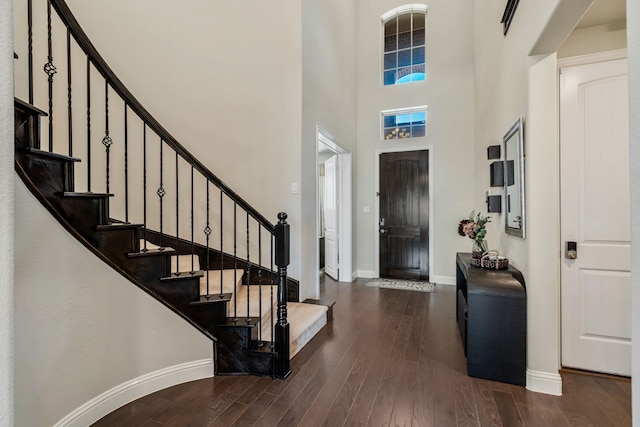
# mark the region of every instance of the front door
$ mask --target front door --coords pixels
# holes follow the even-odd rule
[[[561,267],[562,295],[562,366],[629,376],[631,372],[631,294],[630,267],[630,210],[627,72],[626,60],[619,60],[562,68],[560,81],[561,103],[561,232],[565,253]],[[575,253],[567,253],[567,242],[575,242]]]
[[[387,278],[429,280],[429,267],[428,226],[429,222],[428,199],[428,150],[403,152],[385,153],[380,155],[380,209],[379,228],[380,250],[380,277]]]

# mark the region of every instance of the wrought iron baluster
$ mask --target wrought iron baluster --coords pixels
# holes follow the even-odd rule
[[[125,222],[128,223],[129,221],[129,203],[128,180],[128,104],[125,100],[124,111],[124,168],[125,190]]]
[[[143,226],[144,224],[143,233],[143,252],[147,252],[147,139],[146,135],[147,125],[144,121],[143,124]]]
[[[192,164],[191,171],[191,275],[195,274],[194,261],[195,252],[194,235],[194,168]]]
[[[262,242],[261,234],[262,227],[258,222],[258,295],[259,303],[258,318],[262,320],[262,284],[261,280],[262,276],[261,246]],[[263,345],[262,338],[262,329],[261,326],[258,330],[258,338],[259,342],[258,346],[260,347]]]
[[[247,211],[246,216],[246,229],[247,259],[246,263],[247,279],[247,317],[246,322],[249,323],[250,321],[250,298],[251,278],[250,255],[250,239],[249,218],[249,214]]]
[[[223,271],[224,267],[223,248],[223,237],[224,231],[223,233],[224,228],[223,223],[223,192],[224,191],[220,190],[220,267],[219,265],[220,273],[220,295],[223,296]]]
[[[29,73],[28,91],[29,103],[33,105],[34,101],[33,86],[33,4],[33,0],[28,0],[27,24],[28,26],[28,75]]]
[[[160,245],[162,250],[164,240],[163,225],[163,199],[166,194],[166,191],[163,186],[163,140],[164,139],[160,138],[160,184],[158,189],[156,193],[159,197],[160,233]]]
[[[106,149],[106,192],[109,193],[110,191],[110,148],[113,143],[113,141],[109,134],[109,87],[108,80],[105,80],[105,136],[102,141],[102,142]]]
[[[49,109],[48,113],[49,125],[49,133],[48,137],[49,141],[49,151],[53,152],[53,108],[53,77],[57,72],[57,70],[53,63],[52,42],[52,23],[51,0],[47,0],[47,30],[48,52],[48,61],[44,66],[44,71],[48,76],[48,105]]]
[[[176,195],[175,199],[176,219],[176,227],[175,244],[176,246],[175,248],[178,252],[179,248],[179,167],[178,163],[179,157],[177,151],[175,153],[175,181]],[[179,261],[176,261],[176,275],[180,275]],[[179,260],[179,256],[175,259]]]
[[[233,322],[238,322],[237,311],[237,294],[239,290],[237,286],[237,233],[237,204],[238,203],[234,202],[233,215],[234,220],[233,221],[233,247],[234,269],[234,311]]]
[[[89,56],[87,56],[87,68],[86,66],[87,72],[87,191],[91,193],[91,77],[91,64]]]
[[[72,81],[71,58],[71,37],[69,28],[67,28],[66,36],[67,58],[67,76],[68,108],[68,141],[69,145],[68,148],[69,156],[72,157],[73,153],[73,131],[72,108]]]
[[[210,225],[210,199],[209,180],[207,180],[206,187],[206,215],[207,223],[204,231],[206,238],[206,244],[207,248],[206,257],[206,294],[208,298],[210,294],[209,281],[209,275],[210,249],[210,236],[212,232]]]

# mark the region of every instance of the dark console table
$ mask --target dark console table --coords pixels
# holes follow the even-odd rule
[[[467,361],[467,372],[471,376],[520,385],[526,385],[526,336],[527,308],[525,283],[521,272],[511,266],[505,270],[492,270],[471,266],[471,253],[458,253],[456,257],[456,282],[457,302],[456,307],[457,321]]]

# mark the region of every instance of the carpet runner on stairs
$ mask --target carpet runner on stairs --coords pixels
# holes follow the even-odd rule
[[[257,317],[261,314],[261,341],[273,341],[272,334],[272,325],[277,319],[277,286],[263,285],[244,285],[242,281],[245,271],[241,269],[226,269],[222,270],[205,270],[200,280],[200,295],[216,295],[222,293],[232,293],[232,298],[227,304],[227,317],[247,318],[247,306],[249,317]],[[327,315],[328,307],[321,305],[293,302],[287,302],[287,317],[290,327],[290,357],[295,356],[327,323]],[[187,274],[200,271],[200,264],[198,255],[176,255],[171,257],[171,273]],[[156,249],[159,247],[147,242],[147,249]]]

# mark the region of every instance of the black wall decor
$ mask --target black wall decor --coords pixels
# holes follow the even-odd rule
[[[504,184],[504,176],[503,161],[495,161],[490,164],[490,187],[502,187]]]
[[[507,33],[519,2],[519,0],[508,0],[502,18],[501,23],[503,23],[503,34],[506,36]]]
[[[501,196],[499,195],[488,195],[486,200],[487,204],[487,211],[490,213],[500,213],[501,211]]]
[[[491,160],[492,159],[499,159],[501,155],[501,146],[499,145],[493,145],[488,147],[487,148],[487,159]]]

